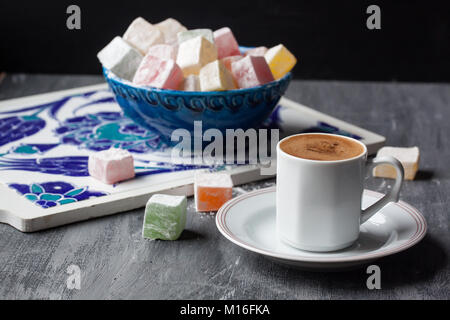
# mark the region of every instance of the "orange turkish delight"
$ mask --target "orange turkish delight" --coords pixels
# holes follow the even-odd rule
[[[196,210],[200,212],[211,211],[216,211],[226,202],[232,198],[232,188],[233,186],[231,178],[228,174],[222,173],[202,173],[196,175],[194,184],[195,200]]]

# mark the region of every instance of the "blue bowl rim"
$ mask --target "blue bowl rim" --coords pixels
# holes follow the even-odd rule
[[[152,92],[174,94],[181,94],[191,96],[209,96],[221,94],[243,94],[263,90],[270,87],[274,86],[282,82],[290,81],[293,73],[289,72],[281,78],[262,85],[249,88],[244,88],[222,91],[187,91],[167,89],[153,87],[149,86],[135,85],[131,81],[120,78],[107,68],[102,66],[103,72],[105,78],[119,83],[123,85],[137,89],[141,89],[147,90]]]

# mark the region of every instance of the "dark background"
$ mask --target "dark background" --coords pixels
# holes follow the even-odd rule
[[[382,80],[450,82],[450,9],[447,1],[344,1],[329,0],[305,1],[246,1],[242,0],[214,1],[155,1],[151,0],[95,1],[27,1],[1,0],[0,5],[0,71],[39,73],[85,73],[100,74],[100,67],[95,54],[116,35],[122,35],[131,21],[138,16],[142,16],[152,23],[156,23],[168,17],[174,17],[189,28],[208,27],[214,29],[224,26],[231,27],[240,44],[252,46],[284,44],[298,57],[299,62],[294,71],[295,77],[306,79]],[[66,25],[66,9],[71,3],[81,7],[81,30],[67,30]],[[372,3],[381,7],[381,30],[367,30],[366,25],[366,9]]]

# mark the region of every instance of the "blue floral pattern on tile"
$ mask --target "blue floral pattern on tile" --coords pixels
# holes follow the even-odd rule
[[[136,124],[119,112],[101,112],[70,118],[64,121],[55,131],[61,138],[61,143],[76,145],[95,151],[99,151],[108,149],[112,147],[126,149],[131,152],[138,153],[145,153],[149,151],[161,150],[167,147],[158,134],[152,131],[143,128]]]
[[[30,115],[28,116],[16,116],[4,118],[0,119],[0,146],[4,145],[11,142],[19,140],[32,135],[38,132],[45,127],[46,123],[43,119],[40,118],[36,115]]]
[[[13,147],[11,151],[12,153],[25,155],[38,154],[44,153],[49,150],[58,146],[60,144],[21,144]]]
[[[0,170],[18,170],[43,173],[77,177],[89,176],[88,167],[88,156],[73,156],[59,157],[37,158],[24,159],[7,157],[5,156],[0,158]]]
[[[13,183],[8,185],[21,194],[27,199],[31,201],[35,204],[44,208],[48,208],[56,206],[88,199],[94,197],[98,197],[106,195],[108,193],[90,190],[88,186],[78,187],[66,182],[60,181],[53,181],[55,182],[36,183],[28,185],[29,184],[23,184]]]
[[[38,116],[42,111],[49,109],[53,114],[73,98],[69,96],[61,99],[44,104],[29,107],[19,110],[1,111],[0,114],[14,114],[32,111],[36,111],[32,114],[28,115],[17,115],[0,119],[0,146],[28,137],[37,133],[46,126],[46,121]],[[90,93],[86,93],[87,96]]]

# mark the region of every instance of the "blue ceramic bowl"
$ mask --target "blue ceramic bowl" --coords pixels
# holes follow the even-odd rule
[[[173,130],[180,128],[188,129],[193,135],[194,121],[202,121],[202,129],[216,128],[223,132],[227,129],[234,129],[241,128],[245,130],[249,128],[258,128],[271,113],[286,90],[292,77],[291,72],[278,80],[256,87],[226,91],[208,92],[190,92],[155,88],[135,85],[116,76],[107,69],[103,68],[104,76],[116,99],[126,115],[139,125],[151,130],[156,130],[169,141]]]

